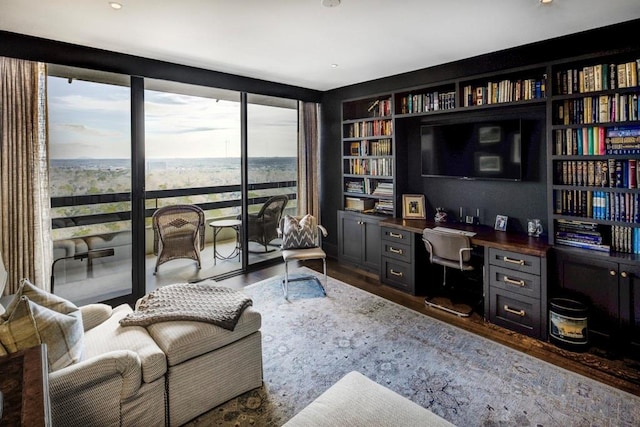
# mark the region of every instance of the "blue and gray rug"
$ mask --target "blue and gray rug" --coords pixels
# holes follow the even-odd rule
[[[323,296],[317,282],[309,280],[290,283],[289,302],[284,300],[279,278],[274,278],[246,287],[244,291],[252,297],[255,308],[262,313],[264,386],[228,402],[191,422],[190,426],[280,426],[348,372],[356,370],[459,426],[640,426],[640,398],[534,358],[330,278],[327,287],[327,297]],[[305,268],[298,271],[317,274]]]

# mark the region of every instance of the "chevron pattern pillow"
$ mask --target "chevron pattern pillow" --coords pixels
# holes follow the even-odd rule
[[[300,249],[317,247],[317,226],[315,218],[311,215],[307,214],[299,220],[293,216],[287,215],[283,218],[283,224],[282,231],[283,235],[282,242],[282,249]]]

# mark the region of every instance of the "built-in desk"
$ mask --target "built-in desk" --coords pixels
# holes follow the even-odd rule
[[[416,286],[421,281],[429,281],[425,262],[428,258],[421,239],[423,229],[439,226],[475,232],[470,238],[472,244],[484,248],[484,282],[483,287],[485,320],[536,338],[546,339],[547,333],[547,255],[550,248],[545,239],[532,237],[525,234],[497,231],[490,227],[457,223],[437,223],[425,220],[407,220],[392,218],[381,221],[381,281],[415,295],[420,287]]]

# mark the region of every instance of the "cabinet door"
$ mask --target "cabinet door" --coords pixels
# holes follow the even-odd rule
[[[339,253],[339,257],[345,261],[357,264],[361,263],[363,232],[360,215],[342,211],[338,211]]]
[[[618,283],[618,263],[595,259],[560,255],[558,259],[559,275],[559,285],[569,297],[576,297],[589,305],[588,326],[591,338],[612,338],[618,333],[620,322],[620,310],[619,301],[620,295]]]
[[[379,219],[375,218],[368,218],[364,217],[360,220],[364,223],[361,226],[363,230],[362,257],[362,263],[367,269],[378,272],[380,268],[381,246],[381,228]]]
[[[630,342],[633,355],[637,357],[640,356],[640,268],[628,265],[621,265],[619,269],[620,281],[620,311],[622,327],[623,331],[628,331],[627,335]]]

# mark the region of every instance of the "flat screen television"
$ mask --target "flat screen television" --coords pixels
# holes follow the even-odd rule
[[[504,119],[498,120],[467,123],[429,125],[421,125],[421,172],[424,177],[450,177],[464,179],[488,179],[522,181],[522,151],[522,119]]]

